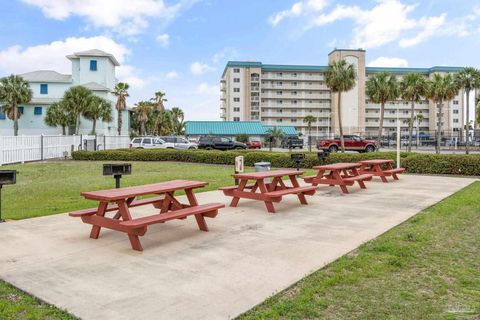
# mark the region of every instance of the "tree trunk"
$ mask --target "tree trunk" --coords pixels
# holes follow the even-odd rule
[[[338,115],[338,119],[340,136],[341,146],[341,152],[344,153],[345,151],[344,140],[342,123],[341,110],[341,92],[338,92],[338,109],[337,107]]]
[[[79,133],[80,117],[80,113],[78,113],[76,117],[76,121],[75,134],[78,135]]]
[[[441,139],[442,119],[442,113],[443,101],[439,101],[437,104],[438,108],[438,111],[439,115],[437,120],[438,120],[437,124],[436,151],[437,154],[440,154]]]
[[[272,142],[273,140],[271,136],[269,139],[269,150],[271,153],[272,149]]]
[[[310,122],[308,127],[309,133],[309,152],[311,152],[311,126]]]
[[[66,126],[62,126],[62,133],[65,137],[66,133]]]
[[[466,90],[466,143],[465,148],[466,154],[469,154],[469,141],[470,137],[469,132],[469,123],[470,119],[469,112],[469,96],[470,90]]]
[[[412,140],[413,131],[414,113],[414,101],[412,98],[411,105],[411,112],[409,124],[409,129],[408,146],[408,152],[411,152]],[[397,111],[399,111],[398,109]]]
[[[14,121],[13,127],[14,131],[14,136],[18,136],[18,108],[15,104],[14,106]]]
[[[95,135],[96,133],[96,119],[94,118],[92,122],[93,122],[92,133],[92,135]]]
[[[118,133],[119,137],[121,135],[122,123],[122,114],[121,110],[118,110]]]
[[[145,122],[143,121],[141,121],[140,126],[140,135],[143,136],[145,135]]]
[[[377,141],[377,146],[379,150],[381,146],[382,133],[383,129],[384,113],[385,103],[383,100],[381,103],[380,118],[380,120],[378,132]]]

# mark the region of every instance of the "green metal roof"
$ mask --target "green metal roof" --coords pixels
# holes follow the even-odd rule
[[[368,74],[373,73],[386,72],[399,74],[410,73],[414,72],[424,74],[429,74],[435,72],[457,72],[461,71],[464,67],[457,67],[439,66],[435,66],[430,68],[400,68],[378,67],[366,67],[366,73]]]
[[[186,121],[186,135],[217,135],[234,136],[239,134],[256,135],[265,135],[267,130],[274,126],[266,126],[258,121]],[[275,126],[280,129],[287,135],[296,135],[296,129],[292,126]]]

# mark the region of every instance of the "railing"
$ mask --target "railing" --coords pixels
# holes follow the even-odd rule
[[[83,135],[73,136],[51,135],[35,135],[33,136],[0,136],[0,165],[14,163],[21,163],[29,161],[39,161],[49,159],[62,158],[66,156],[71,156],[72,151],[88,148],[90,150],[102,150],[111,149],[128,148],[130,141],[129,136],[105,136]]]

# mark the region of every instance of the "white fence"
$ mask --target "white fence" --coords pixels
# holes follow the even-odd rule
[[[30,161],[34,161],[58,158],[62,158],[66,156],[71,156],[71,151],[78,150],[99,150],[129,148],[130,138],[127,136],[104,136],[82,135],[75,136],[47,135],[36,135],[34,136],[0,136],[0,165]]]

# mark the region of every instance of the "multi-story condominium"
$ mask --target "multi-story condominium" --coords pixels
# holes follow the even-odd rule
[[[311,115],[317,118],[317,122],[312,124],[312,135],[322,136],[328,133],[338,133],[337,94],[330,91],[325,81],[326,66],[288,65],[274,65],[257,62],[229,61],[226,66],[221,78],[221,116],[222,120],[237,121],[258,120],[267,125],[292,125],[303,134],[307,134],[307,124],[303,122],[304,116]],[[436,73],[454,73],[462,69],[456,67],[398,68],[365,67],[365,50],[335,50],[328,55],[328,62],[344,59],[355,66],[357,79],[354,89],[342,94],[341,104],[341,114],[344,134],[376,135],[378,131],[380,112],[380,105],[371,103],[366,95],[366,83],[371,75],[384,71],[397,75],[399,79],[407,73],[416,72],[430,78]],[[443,132],[461,134],[464,123],[462,91],[451,102],[445,103],[441,117]],[[411,103],[400,99],[385,106],[384,135],[396,130],[398,117],[402,130],[408,126],[407,122],[410,117]],[[415,104],[415,115],[422,114],[423,121],[414,124],[420,132],[434,132],[437,127],[438,112],[435,104],[425,99]]]
[[[113,120],[109,123],[97,122],[96,133],[111,135],[117,134],[117,113],[114,109],[116,98],[112,93],[117,82],[115,75],[115,68],[120,64],[113,55],[99,50],[89,50],[66,56],[72,62],[72,74],[61,74],[52,70],[41,70],[20,74],[29,84],[33,92],[33,96],[30,103],[19,106],[20,117],[19,122],[19,134],[61,134],[61,128],[55,128],[47,126],[44,120],[48,107],[53,103],[61,100],[66,90],[73,86],[81,85],[86,87],[96,95],[106,99],[111,102]],[[0,135],[13,135],[13,122],[9,120],[0,108]],[[80,125],[80,133],[86,134],[92,130],[92,123],[82,117]],[[128,134],[129,122],[129,114],[127,110],[122,113],[123,125],[122,131]]]

